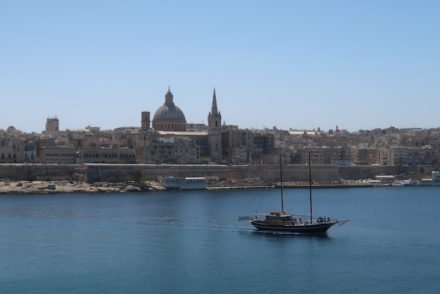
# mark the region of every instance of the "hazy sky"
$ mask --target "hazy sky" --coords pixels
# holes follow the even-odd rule
[[[90,124],[107,128],[140,125],[140,111],[147,110],[153,113],[162,103],[169,84],[176,103],[184,112],[188,122],[207,122],[214,86],[217,92],[218,106],[226,123],[243,127],[316,128],[328,129],[337,126],[351,130],[381,127],[440,127],[440,1],[370,1],[256,1],[113,1],[109,0],[65,1],[39,1],[0,0],[0,129],[13,125],[25,131],[42,131],[46,117],[58,115],[62,128],[79,128]]]

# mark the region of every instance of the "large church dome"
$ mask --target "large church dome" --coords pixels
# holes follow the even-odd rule
[[[186,121],[185,116],[181,109],[175,105],[173,99],[173,95],[169,89],[165,96],[165,104],[158,108],[154,115],[153,120],[153,129],[160,131],[186,131]]]

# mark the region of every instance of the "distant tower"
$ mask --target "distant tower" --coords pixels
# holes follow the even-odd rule
[[[150,112],[146,111],[145,111],[141,113],[142,117],[141,118],[141,128],[143,131],[147,131],[150,127]]]
[[[59,119],[56,117],[51,117],[53,118],[48,117],[46,121],[46,126],[45,131],[49,133],[54,132],[60,131],[59,130]]]
[[[208,139],[209,151],[212,161],[217,162],[222,162],[222,133],[221,118],[221,114],[218,110],[216,98],[216,93],[214,88],[213,96],[212,105],[211,111],[208,116]]]

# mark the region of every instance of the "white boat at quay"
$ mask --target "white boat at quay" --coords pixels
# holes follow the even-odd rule
[[[202,190],[206,189],[206,178],[204,177],[183,177],[165,176],[160,179],[161,184],[166,188],[168,189],[189,190]]]

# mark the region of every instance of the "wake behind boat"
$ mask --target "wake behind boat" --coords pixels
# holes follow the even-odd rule
[[[329,217],[319,217],[315,219],[313,218],[312,201],[312,190],[311,167],[311,156],[309,152],[309,196],[310,214],[307,220],[304,220],[300,217],[296,217],[285,212],[284,207],[283,181],[282,162],[282,157],[280,154],[280,169],[281,191],[281,211],[274,211],[266,213],[262,217],[259,215],[254,216],[250,219],[250,223],[259,230],[263,231],[286,232],[296,234],[325,234],[329,228],[338,223],[342,224],[345,223]]]

